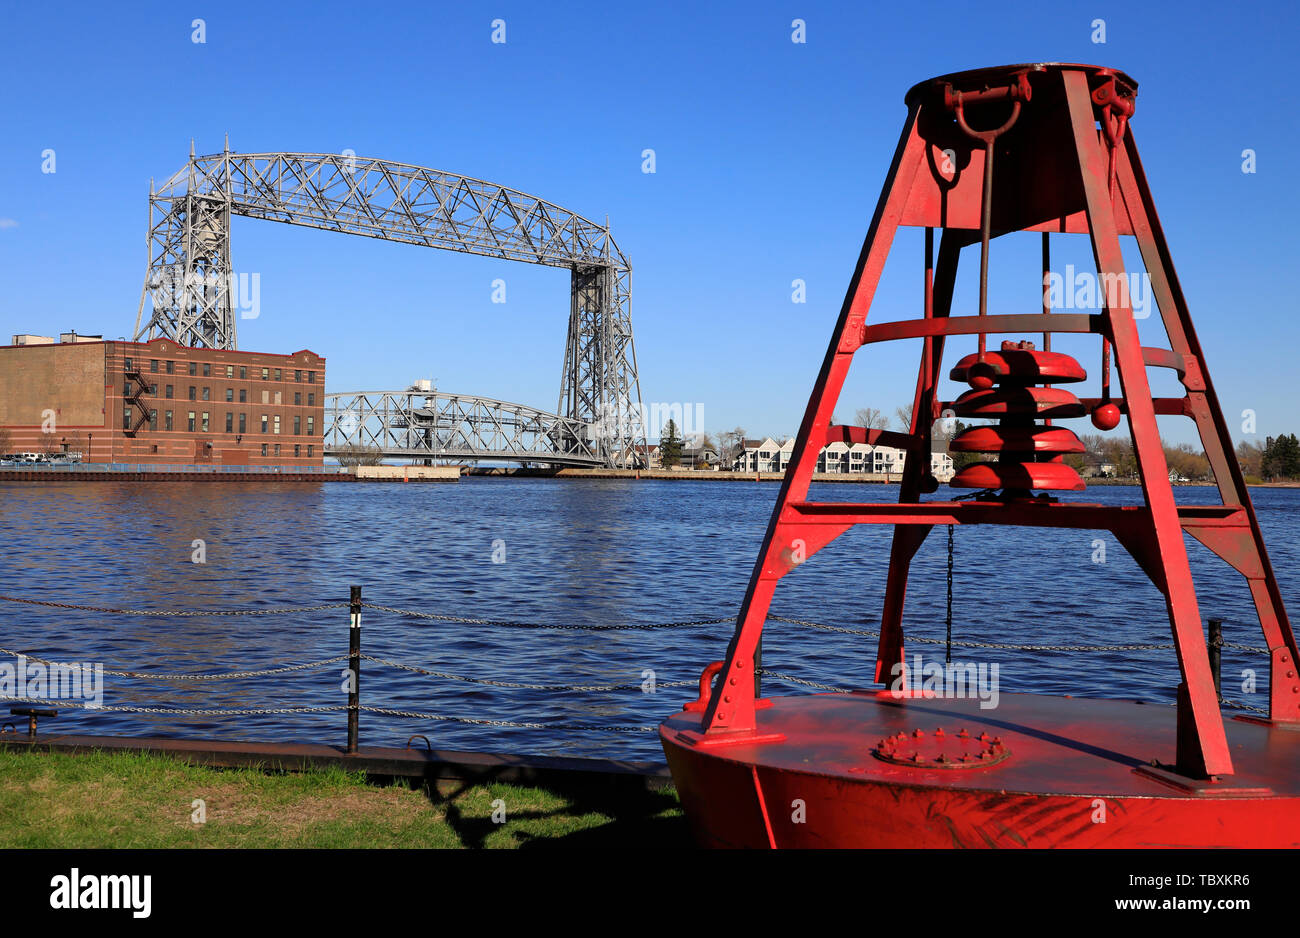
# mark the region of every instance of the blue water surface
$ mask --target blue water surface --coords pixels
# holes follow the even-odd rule
[[[735,616],[778,490],[774,483],[470,477],[457,484],[0,483],[0,594],[43,600],[155,610],[255,609],[346,602],[350,584],[361,584],[366,602],[449,615],[561,625],[648,623]],[[1021,644],[1123,644],[1169,642],[1163,598],[1109,533],[971,526],[956,530],[954,639]],[[415,619],[367,609],[363,617],[365,653],[466,677],[529,684],[641,684],[650,669],[658,683],[696,680],[703,665],[724,653],[730,625],[645,631],[535,630]],[[346,654],[349,624],[345,607],[289,616],[152,618],[0,603],[0,647],[57,660],[101,662],[108,669],[200,673],[276,667]],[[695,695],[687,688],[575,692],[493,687],[367,664],[362,675],[362,704],[448,716],[530,723],[635,727],[652,725]],[[1179,678],[1173,651],[1066,653],[957,648],[954,659],[998,664],[1001,689],[1170,702]],[[772,613],[854,629],[877,629],[888,564],[890,529],[859,525],[781,581]],[[663,760],[653,733],[514,728],[363,714],[362,743],[400,746],[418,732],[439,748]],[[171,708],[271,708],[343,705],[341,662],[323,669],[235,681],[178,683],[107,677],[105,704]],[[186,716],[63,710],[56,727],[68,732],[342,743],[344,713]],[[765,636],[765,668],[842,687],[869,685],[876,649],[872,638],[772,622]],[[1223,617],[1228,641],[1263,644],[1244,579],[1188,537],[1202,617]],[[1300,490],[1264,488],[1252,492],[1283,595],[1294,609],[1300,596],[1300,549],[1292,527],[1300,511]],[[936,528],[915,558],[904,625],[911,636],[944,637],[946,532]],[[1255,706],[1267,705],[1267,661],[1231,648],[1224,653],[1225,695]],[[810,497],[835,501],[897,501],[896,486],[818,483]],[[1142,493],[1135,487],[1098,487],[1069,498],[1106,504],[1138,504]],[[1178,487],[1181,503],[1217,503],[1212,487]],[[1239,690],[1245,668],[1259,672],[1254,694]],[[768,678],[766,693],[811,692]],[[943,658],[940,647],[911,643],[909,652]],[[195,539],[206,544],[206,564],[192,563]]]

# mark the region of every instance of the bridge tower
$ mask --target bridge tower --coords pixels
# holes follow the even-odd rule
[[[631,267],[608,228],[546,201],[497,184],[418,166],[340,154],[275,153],[243,154],[230,151],[228,142],[221,153],[196,157],[192,143],[188,164],[156,189],[151,183],[147,273],[141,294],[134,337],[138,341],[164,336],[191,347],[235,349],[241,290],[249,289],[231,267],[230,218],[238,215],[466,253],[567,268],[571,275],[570,308],[557,415],[584,424],[588,443],[608,467],[632,466],[646,441],[631,319]]]

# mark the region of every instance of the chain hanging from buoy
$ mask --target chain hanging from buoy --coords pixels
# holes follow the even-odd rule
[[[946,626],[946,652],[945,663],[951,663],[952,628],[953,590],[954,551],[954,531],[955,525],[949,524],[947,528],[947,583]]]

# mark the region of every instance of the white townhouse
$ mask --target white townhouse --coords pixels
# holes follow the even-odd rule
[[[901,476],[907,453],[900,448],[862,443],[850,444],[834,442],[822,448],[814,471],[822,473],[867,474],[893,476]],[[744,440],[742,451],[733,464],[734,470],[745,472],[785,472],[793,456],[794,440],[790,439],[780,444],[770,437],[763,440]],[[948,482],[954,473],[952,459],[947,453],[935,452],[931,454],[930,471],[940,482]]]
[[[744,439],[740,454],[736,457],[733,467],[736,471],[749,472],[771,472],[782,471],[778,468],[781,445],[769,437],[762,440]]]

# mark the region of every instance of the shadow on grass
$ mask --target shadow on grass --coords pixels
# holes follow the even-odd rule
[[[692,847],[685,819],[680,813],[680,806],[671,789],[649,790],[642,783],[629,781],[621,784],[594,784],[589,780],[529,782],[527,788],[547,793],[563,801],[562,805],[548,810],[522,808],[508,809],[508,822],[520,848],[571,848],[576,849],[645,848],[682,849]],[[443,811],[447,823],[467,848],[484,848],[489,836],[503,828],[489,816],[470,816],[458,804],[468,793],[489,783],[480,780],[456,784],[452,787],[427,784],[424,790],[431,803]],[[518,829],[519,822],[584,818],[588,815],[600,815],[607,819],[575,830],[541,833]]]

